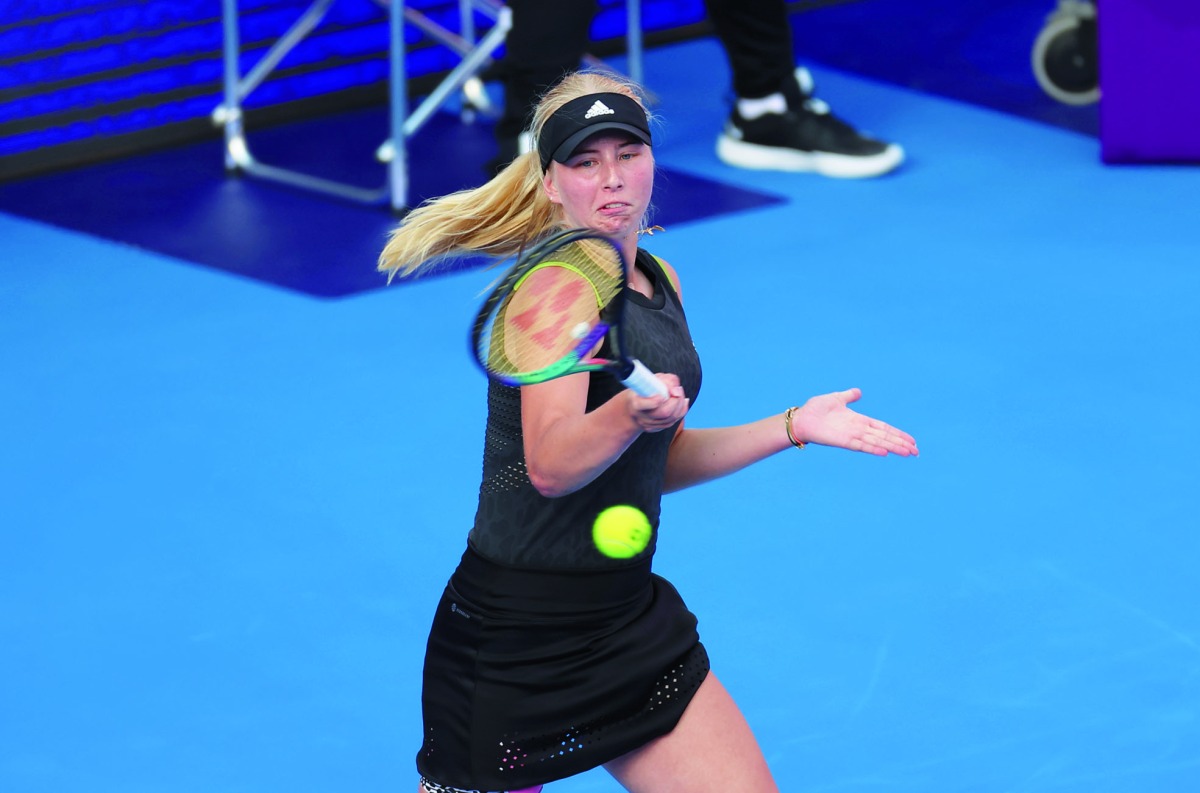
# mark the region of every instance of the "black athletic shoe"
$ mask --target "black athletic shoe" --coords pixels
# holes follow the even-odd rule
[[[769,113],[752,120],[743,119],[735,108],[717,142],[717,155],[726,164],[748,169],[811,172],[838,178],[860,178],[878,176],[895,169],[905,159],[902,147],[865,136],[831,113],[828,105],[811,95],[811,81],[805,69],[797,70],[796,82],[785,86],[783,92],[788,101],[788,110],[783,114]]]

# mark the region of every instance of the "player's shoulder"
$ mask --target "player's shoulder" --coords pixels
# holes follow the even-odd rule
[[[665,260],[657,255],[653,255],[654,260],[658,263],[673,289],[682,301],[682,296],[679,278],[677,271]]]
[[[679,294],[679,279],[677,271],[664,259],[660,256],[651,252],[644,248],[638,247],[638,259],[644,263],[647,260],[651,260],[663,273],[666,276],[674,290]]]

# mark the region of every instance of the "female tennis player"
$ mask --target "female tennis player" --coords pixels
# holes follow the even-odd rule
[[[601,765],[632,793],[776,791],[776,785],[746,720],[712,671],[693,616],[671,584],[651,572],[662,494],[720,477],[786,449],[812,443],[874,454],[916,455],[918,448],[910,435],[847,407],[861,396],[857,388],[812,398],[799,407],[740,426],[710,429],[684,428],[685,416],[700,390],[701,368],[685,322],[676,270],[638,247],[654,184],[654,160],[650,123],[638,88],[605,73],[571,73],[541,100],[533,121],[536,146],[483,186],[433,200],[412,211],[394,232],[380,257],[380,270],[403,276],[442,258],[472,253],[512,256],[561,228],[591,228],[615,240],[630,264],[623,321],[625,345],[665,386],[666,395],[640,396],[606,372],[578,373],[519,388],[489,380],[483,470],[477,513],[464,553],[437,606],[428,642],[422,692],[424,739],[417,757],[421,793],[540,791],[543,785]],[[603,554],[592,536],[597,516],[614,505],[633,507],[649,520],[650,540],[631,558]]]

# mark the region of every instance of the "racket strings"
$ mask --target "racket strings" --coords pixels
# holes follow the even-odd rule
[[[511,289],[496,307],[489,322],[490,332],[482,339],[479,352],[486,355],[487,368],[494,374],[515,384],[538,382],[575,366],[601,343],[606,328],[601,317],[624,288],[624,269],[619,255],[609,242],[587,238],[577,240],[543,254],[515,277]]]

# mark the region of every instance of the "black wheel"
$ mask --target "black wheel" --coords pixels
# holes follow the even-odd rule
[[[1064,4],[1064,8],[1052,16],[1035,41],[1032,55],[1033,69],[1039,84],[1048,95],[1066,104],[1083,105],[1095,103],[1099,98],[1098,50],[1097,30],[1094,7],[1089,4]]]

